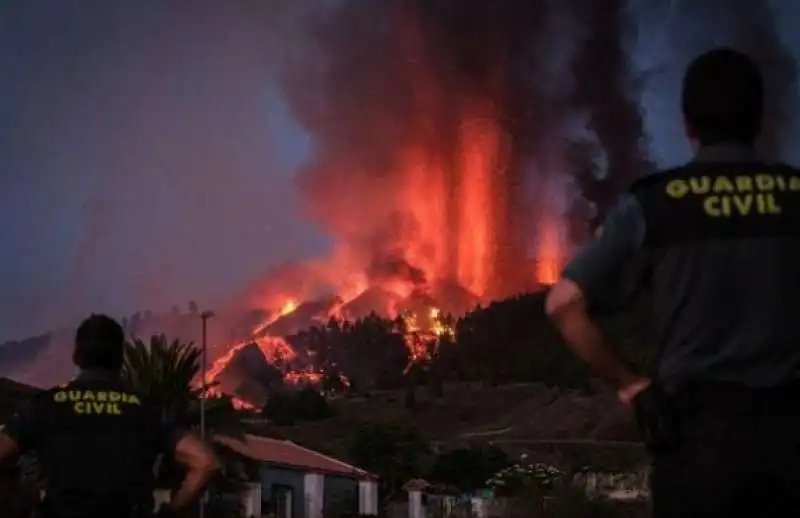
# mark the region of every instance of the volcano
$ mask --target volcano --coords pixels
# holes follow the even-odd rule
[[[308,30],[299,35],[277,78],[292,117],[312,143],[308,158],[295,173],[304,216],[329,238],[330,249],[320,257],[274,265],[217,314],[209,330],[211,366],[206,377],[221,382],[225,392],[238,390],[237,377],[259,384],[261,377],[236,365],[292,365],[286,378],[312,380],[320,375],[308,353],[292,343],[292,336],[314,326],[363,318],[373,313],[404,323],[403,330],[433,338],[447,331],[447,315],[459,317],[475,307],[553,284],[571,249],[573,220],[594,217],[572,209],[577,197],[583,205],[600,204],[643,171],[641,119],[629,93],[623,38],[625,3],[460,0],[346,0],[309,13]],[[415,362],[426,357],[408,340]]]
[[[272,270],[242,297],[252,307],[262,308],[268,316],[252,330],[252,338],[228,345],[209,373],[214,380],[229,362],[254,342],[267,360],[302,362],[304,351],[296,350],[287,338],[314,325],[326,324],[330,319],[354,320],[374,313],[389,319],[404,319],[406,329],[433,335],[442,332],[445,315],[460,316],[482,304],[540,288],[554,282],[569,250],[563,207],[558,206],[566,194],[548,138],[537,139],[531,129],[548,123],[545,96],[518,66],[519,50],[507,32],[525,33],[531,28],[518,25],[518,15],[527,13],[530,3],[511,2],[518,11],[488,8],[486,2],[465,2],[459,17],[444,8],[444,4],[406,0],[371,2],[353,0],[326,11],[299,51],[303,59],[287,64],[282,80],[293,115],[315,141],[315,153],[296,178],[307,202],[306,215],[314,219],[333,242],[329,256],[311,261],[286,264]],[[413,358],[425,357],[409,340]]]

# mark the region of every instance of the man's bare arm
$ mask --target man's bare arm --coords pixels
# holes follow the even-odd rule
[[[175,450],[175,457],[176,461],[187,468],[187,473],[180,487],[171,500],[170,507],[177,510],[184,508],[198,497],[207,483],[220,469],[220,464],[216,456],[209,446],[192,433],[187,433],[178,440]]]
[[[18,443],[4,431],[0,430],[0,464],[3,464],[16,457],[20,452],[20,448]]]
[[[594,240],[582,249],[565,268],[561,279],[549,292],[546,303],[545,311],[557,327],[575,354],[585,361],[596,374],[614,386],[623,402],[629,402],[649,381],[633,372],[604,340],[598,327],[589,314],[589,307],[594,311],[601,309],[606,313],[623,308],[641,282],[644,265],[642,251],[645,229],[644,217],[638,202],[632,196],[623,196],[617,205],[612,209]]]
[[[616,388],[620,399],[625,403],[629,403],[639,392],[648,386],[650,380],[635,374],[615,352],[606,344],[598,327],[588,314],[585,298],[578,285],[565,278],[552,287],[546,300],[545,311],[561,332],[564,338],[575,354],[587,363],[594,373]]]

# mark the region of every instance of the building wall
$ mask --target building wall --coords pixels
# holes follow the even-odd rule
[[[266,501],[272,501],[272,495],[271,493],[273,485],[281,485],[291,487],[293,491],[293,518],[304,518],[305,503],[304,492],[304,479],[305,473],[286,469],[276,468],[268,466],[262,466],[261,471],[262,495],[262,499]],[[262,513],[266,514],[268,510],[262,507]]]
[[[358,513],[359,498],[358,490],[359,492],[358,481],[355,479],[326,475],[324,485],[324,497],[323,509],[338,509],[343,506],[355,513]]]

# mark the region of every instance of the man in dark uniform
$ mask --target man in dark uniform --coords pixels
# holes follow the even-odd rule
[[[0,460],[31,450],[37,454],[47,491],[40,513],[43,518],[145,518],[153,515],[154,465],[159,454],[172,455],[188,469],[187,476],[169,506],[161,512],[165,515],[184,507],[196,497],[217,468],[217,461],[210,448],[192,434],[163,423],[159,410],[151,406],[123,382],[120,376],[124,351],[124,331],[117,322],[105,315],[92,315],[80,325],[76,334],[73,360],[81,373],[69,384],[38,394],[28,409],[11,420],[0,433]]]
[[[800,510],[800,247],[800,171],[781,163],[764,161],[753,149],[760,132],[764,98],[762,75],[749,57],[729,49],[718,49],[697,57],[689,66],[683,82],[682,105],[686,133],[696,154],[688,164],[641,179],[609,214],[597,238],[574,258],[548,296],[546,310],[574,351],[616,389],[621,401],[633,407],[655,459],[650,483],[655,517],[771,516]],[[633,372],[606,344],[590,316],[593,310],[624,298],[640,285],[650,289],[658,331],[663,342],[656,375],[652,378]]]

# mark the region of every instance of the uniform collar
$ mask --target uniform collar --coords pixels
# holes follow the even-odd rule
[[[120,372],[111,370],[99,369],[88,369],[80,371],[75,380],[84,381],[115,381],[121,378]]]
[[[700,148],[693,158],[693,162],[742,162],[759,161],[758,155],[753,148],[738,144],[717,144]]]

